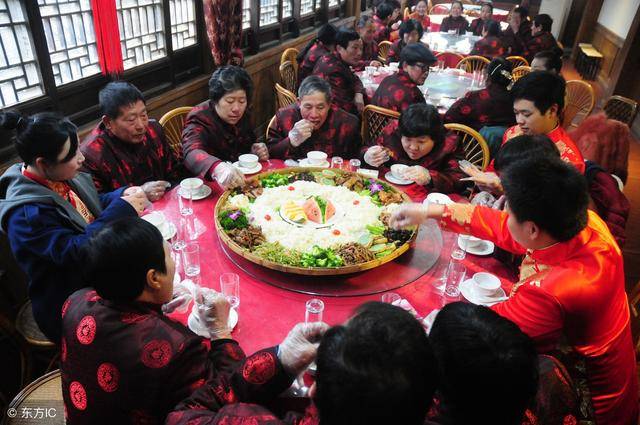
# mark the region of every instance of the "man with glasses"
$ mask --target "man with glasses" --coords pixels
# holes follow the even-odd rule
[[[396,111],[401,112],[413,104],[418,103],[425,103],[425,99],[419,87],[424,83],[428,75],[430,66],[437,62],[436,58],[433,54],[427,47],[420,43],[416,43],[405,46],[400,55],[400,67],[397,73],[386,77],[381,83],[375,93],[372,100],[372,104]]]

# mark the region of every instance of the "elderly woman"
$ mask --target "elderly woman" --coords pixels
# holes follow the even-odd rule
[[[428,31],[431,23],[430,18],[428,14],[428,5],[426,0],[420,0],[415,7],[415,11],[409,15],[409,18],[416,20],[420,23],[424,31]]]
[[[459,180],[466,176],[459,168],[457,159],[463,154],[459,151],[458,139],[454,133],[447,135],[439,114],[434,106],[422,103],[412,105],[402,112],[399,121],[394,121],[385,127],[382,135],[369,146],[365,146],[361,151],[365,162],[373,167],[389,166],[396,163],[404,164],[409,166],[403,178],[424,186],[430,191],[446,193],[459,192],[465,187],[466,183]]]
[[[316,76],[309,76],[302,83],[298,91],[298,103],[280,109],[276,114],[276,120],[269,130],[268,147],[270,156],[274,158],[286,159],[293,158],[297,159],[306,157],[307,152],[317,150],[327,153],[329,157],[336,156],[351,158],[357,155],[361,144],[359,122],[358,118],[338,108],[331,108],[331,88],[328,82]]]
[[[423,27],[417,20],[409,19],[401,24],[399,31],[400,38],[394,42],[389,51],[388,55],[387,62],[400,62],[400,54],[403,48],[408,45],[419,42],[423,34]]]
[[[462,2],[458,1],[453,1],[451,5],[450,14],[448,17],[444,18],[441,24],[440,31],[443,32],[454,31],[458,34],[465,34],[468,28],[469,24],[466,18],[462,16],[463,10],[463,6]]]
[[[360,70],[367,66],[382,66],[378,59],[378,44],[375,39],[375,27],[373,19],[367,15],[362,15],[356,22],[355,27],[362,40],[363,48],[362,58],[357,67]]]
[[[99,195],[89,174],[79,172],[85,158],[78,148],[77,129],[72,123],[53,114],[43,113],[30,117],[22,116],[16,113],[8,112],[0,115],[0,126],[6,130],[16,130],[15,147],[23,162],[12,165],[0,178],[0,220],[2,231],[7,234],[12,251],[20,267],[29,278],[29,293],[36,322],[45,335],[54,342],[59,342],[61,331],[61,309],[66,298],[76,290],[84,286],[79,269],[83,261],[81,252],[89,237],[108,223],[122,217],[135,216],[143,210],[147,200],[141,187],[123,187],[111,192]]]
[[[215,71],[209,81],[209,95],[210,99],[193,108],[186,119],[182,135],[184,160],[186,168],[193,173],[207,179],[215,180],[225,189],[236,187],[242,184],[244,180],[243,175],[234,167],[226,161],[236,161],[239,155],[250,152],[259,156],[260,160],[268,160],[268,151],[264,143],[257,143],[249,115],[246,112],[252,95],[253,85],[250,77],[244,69],[234,66],[223,66]]]

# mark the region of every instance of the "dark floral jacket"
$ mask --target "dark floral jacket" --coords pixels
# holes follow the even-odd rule
[[[491,60],[496,57],[500,57],[505,55],[506,51],[502,41],[499,37],[492,36],[488,36],[479,40],[475,43],[473,48],[470,54],[475,55],[483,56]]]
[[[455,30],[457,34],[465,34],[468,29],[469,24],[465,17],[461,16],[455,18],[451,16],[447,16],[449,17],[444,18],[441,24],[440,28],[440,32],[447,32],[451,30]]]
[[[342,60],[336,52],[322,57],[318,61],[314,69],[313,74],[328,81],[331,86],[332,92],[332,101],[335,105],[344,110],[357,116],[360,115],[354,102],[354,97],[356,93],[361,93],[366,100],[366,93],[363,85],[358,76],[356,76],[347,63]]]
[[[400,60],[400,55],[401,51],[405,46],[404,40],[398,39],[393,44],[390,48],[388,55],[387,62],[387,63],[394,62],[399,62]]]
[[[523,55],[530,63],[535,55],[539,52],[552,49],[558,46],[557,42],[554,36],[549,32],[544,31],[533,36],[527,41]]]
[[[382,41],[388,41],[390,37],[390,30],[388,26],[376,15],[374,15],[372,20],[375,27],[375,34],[374,39],[378,44]]]
[[[425,99],[422,93],[416,84],[401,68],[397,73],[385,77],[376,91],[371,101],[372,104],[396,111],[401,112],[411,105],[417,103],[426,103]]]
[[[471,23],[469,27],[469,31],[473,33],[473,35],[477,36],[481,36],[486,22],[484,21],[480,18],[475,18]]]
[[[487,88],[475,91],[470,91],[452,105],[446,113],[444,119],[445,123],[457,123],[466,125],[478,131],[483,127],[488,126],[498,126],[509,127],[515,124],[515,116],[513,110],[513,101],[510,92],[504,87],[494,84],[490,84]]]
[[[522,22],[517,33],[514,33],[510,26],[503,32],[501,37],[506,50],[507,54],[512,55],[522,55],[526,45],[531,37],[531,22],[527,20]]]
[[[301,84],[302,80],[313,73],[313,70],[317,62],[321,57],[331,53],[320,41],[316,41],[316,42],[309,50],[305,56],[303,60],[299,65],[298,70],[298,86]]]

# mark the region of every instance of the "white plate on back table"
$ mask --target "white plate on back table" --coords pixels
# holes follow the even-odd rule
[[[195,194],[192,195],[192,200],[196,201],[199,200],[203,199],[209,196],[212,192],[212,188],[206,185],[203,185],[199,191]],[[183,198],[186,197],[184,193],[183,188],[179,188],[178,191],[179,195],[183,197]]]
[[[233,163],[233,166],[246,175],[253,174],[254,174],[262,170],[262,164],[258,162],[256,166],[252,168],[241,167],[239,161],[237,161]]]
[[[409,180],[399,179],[393,176],[393,174],[389,170],[384,176],[386,180],[393,184],[398,185],[409,185],[414,183],[413,181]]]
[[[494,252],[495,246],[493,242],[484,240],[477,246],[473,247],[463,247],[463,243],[459,234],[457,241],[458,246],[462,249],[471,254],[481,256],[489,255]]]

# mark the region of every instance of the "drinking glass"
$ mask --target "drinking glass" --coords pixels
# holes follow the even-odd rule
[[[318,299],[311,299],[306,302],[305,307],[306,308],[305,315],[305,323],[309,323],[322,322],[323,318],[324,304],[322,300]]]
[[[381,299],[383,303],[387,303],[392,304],[398,301],[400,301],[401,297],[399,294],[393,292],[389,292],[382,295]]]
[[[192,192],[189,190],[185,190],[182,194],[180,190],[176,190],[177,195],[178,199],[179,210],[181,215],[184,216],[193,215],[193,205]]]
[[[445,295],[454,298],[459,296],[460,294],[459,284],[465,279],[466,273],[466,269],[462,261],[465,258],[466,254],[463,249],[455,248],[451,254],[451,259],[448,266],[445,290]]]
[[[183,264],[185,275],[188,277],[194,277],[199,276],[200,272],[200,267],[199,246],[197,242],[187,242],[182,250]]]
[[[359,169],[361,165],[361,161],[358,159],[351,159],[349,162],[349,169],[350,171],[355,172]]]
[[[234,273],[223,273],[220,277],[220,282],[221,292],[229,302],[232,308],[237,309],[240,303],[239,292],[239,276]]]
[[[340,169],[343,167],[343,162],[344,162],[343,158],[336,156],[331,158],[331,168],[335,168]]]

